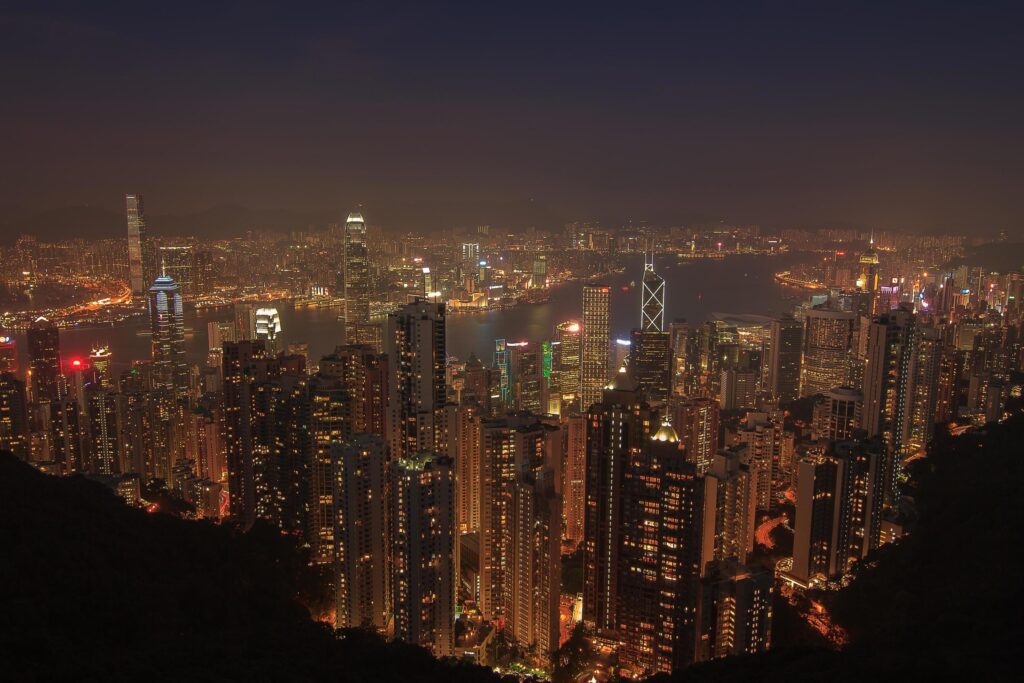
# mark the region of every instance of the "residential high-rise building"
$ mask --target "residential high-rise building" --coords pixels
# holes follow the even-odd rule
[[[336,581],[336,628],[370,627],[382,632],[386,629],[391,612],[390,577],[390,555],[389,508],[386,503],[388,490],[387,469],[387,443],[380,435],[358,434],[346,441],[332,445],[329,457],[333,465],[333,496]],[[430,558],[419,557],[421,562]]]
[[[447,450],[442,422],[447,393],[445,371],[446,358],[445,317],[445,304],[418,299],[388,317],[384,348],[389,360],[391,376],[388,405],[389,415],[388,428],[392,457],[397,458],[424,451],[443,452]]]
[[[320,372],[312,377],[309,384],[311,452],[310,456],[309,511],[309,524],[306,537],[311,549],[311,558],[315,563],[323,565],[334,562],[335,545],[335,467],[334,446],[345,441],[354,434],[352,417],[353,401],[344,383],[338,378],[325,373],[321,364]]]
[[[855,318],[852,312],[833,310],[821,307],[809,309],[806,314],[802,365],[801,370],[801,396],[811,396],[825,393],[834,387],[847,385],[850,375],[852,342]]]
[[[813,428],[815,437],[829,441],[844,441],[852,438],[855,430],[860,428],[863,403],[863,397],[860,391],[849,387],[835,387],[827,393],[821,406],[820,419],[815,421]]]
[[[804,325],[790,316],[773,320],[771,326],[770,349],[767,378],[768,389],[772,396],[783,402],[793,401],[800,396],[800,384]]]
[[[559,645],[559,617],[561,569],[561,501],[555,489],[555,471],[544,467],[539,474],[524,468],[519,471],[511,487],[511,501],[508,533],[510,537],[505,605],[505,613],[511,637],[525,648],[534,649],[536,664],[548,662],[546,654],[557,650]]]
[[[749,409],[755,407],[757,395],[757,375],[754,370],[742,368],[728,368],[721,371],[719,390],[719,401],[723,410]]]
[[[448,430],[448,453],[455,464],[456,498],[456,527],[459,534],[479,533],[480,529],[481,497],[481,432],[482,410],[476,403],[446,406]]]
[[[28,404],[25,383],[21,381],[11,372],[1,372],[0,377],[0,450],[9,451],[21,459],[27,459],[29,452]]]
[[[87,472],[91,474],[111,475],[117,473],[120,465],[118,410],[116,395],[98,384],[90,384],[85,391],[85,412],[87,423],[84,457]]]
[[[644,273],[642,278],[641,313],[640,329],[644,331],[665,332],[664,314],[665,304],[665,279],[654,271],[654,254],[650,253],[650,261],[645,253]]]
[[[904,410],[903,440],[902,449],[904,455],[909,455],[923,451],[934,435],[935,417],[944,347],[940,330],[935,327],[915,326],[910,343],[912,348],[908,372],[910,384],[906,393],[907,405]]]
[[[588,419],[582,415],[571,415],[566,418],[566,462],[563,474],[564,480],[563,489],[563,513],[565,529],[565,540],[575,549],[584,539],[584,533],[586,502],[585,487],[587,474],[586,463]]]
[[[716,399],[698,397],[687,399],[675,399],[668,405],[672,423],[675,427],[686,454],[686,459],[696,465],[698,473],[703,474],[709,469],[713,458],[719,447],[719,426],[720,404]]]
[[[748,567],[734,561],[714,562],[701,582],[701,595],[698,601],[697,627],[698,641],[696,659],[702,661],[729,656],[754,655],[768,650],[771,645],[771,631],[773,612],[774,577],[771,571],[763,568]]]
[[[39,402],[45,399],[56,400],[62,398],[65,394],[61,362],[59,330],[53,322],[42,316],[33,321],[26,334],[29,362],[29,383],[33,402]]]
[[[583,293],[581,349],[581,411],[587,411],[591,405],[601,400],[603,388],[612,374],[609,367],[610,341],[609,317],[610,313],[610,287],[603,285],[584,285]]]
[[[734,560],[742,564],[746,562],[747,555],[753,551],[756,505],[749,467],[742,463],[738,451],[726,450],[716,454],[709,469],[704,477],[702,550],[701,555],[701,572],[706,573],[708,563],[725,560]]]
[[[362,214],[353,212],[348,215],[344,230],[344,282],[346,343],[361,343],[374,341],[366,338],[367,330],[370,323],[370,295],[369,262],[366,227]]]
[[[129,278],[133,296],[144,296],[147,292],[147,284],[152,282],[156,275],[153,267],[151,238],[147,237],[142,196],[137,194],[126,194],[125,198],[128,239]]]
[[[60,400],[49,401],[48,416],[48,424],[51,458],[61,473],[65,475],[75,474],[83,470],[82,451],[82,436],[78,403],[72,400],[64,399]]]
[[[254,520],[256,507],[255,476],[253,464],[254,429],[254,383],[268,378],[273,372],[262,341],[246,340],[237,342],[226,342],[223,347],[224,437],[228,468],[228,483],[230,514],[248,525]]]
[[[184,312],[181,292],[174,280],[166,276],[159,276],[149,289],[149,309],[152,337],[153,381],[154,387],[166,389],[179,398],[187,397],[189,389],[189,378],[185,352],[184,323]]]
[[[438,657],[451,656],[454,646],[455,603],[455,541],[453,464],[449,457],[420,453],[394,461],[391,467],[393,555],[392,585],[395,638],[426,648]]]
[[[885,445],[885,461],[883,467],[883,477],[887,503],[894,504],[898,501],[899,458],[903,455],[907,435],[903,432],[907,426],[906,413],[911,382],[910,374],[914,332],[914,314],[906,309],[897,309],[876,317],[869,323],[867,333],[867,355],[863,386],[864,402],[862,414],[862,426],[869,437],[880,437]]]

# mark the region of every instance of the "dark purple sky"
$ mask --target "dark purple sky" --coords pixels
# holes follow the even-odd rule
[[[1024,132],[1024,55],[1018,42],[1024,11],[1020,2],[720,2],[629,3],[525,4],[174,2],[5,3],[0,9],[0,205],[46,209],[83,204],[117,209],[124,191],[144,192],[150,214],[186,213],[221,204],[296,211],[340,211],[360,201],[374,221],[408,229],[478,223],[545,225],[575,218],[669,222],[699,215],[766,224],[848,224],[917,230],[1012,231],[1024,237]]]

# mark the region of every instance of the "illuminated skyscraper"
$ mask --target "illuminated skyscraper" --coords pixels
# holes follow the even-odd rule
[[[158,253],[160,273],[174,279],[181,289],[183,296],[189,296],[194,294],[195,282],[194,253],[193,247],[189,245],[171,245],[160,247]]]
[[[282,330],[280,316],[277,309],[273,307],[262,307],[255,310],[255,339],[264,340],[267,351],[272,355],[276,355],[281,349],[280,337]]]
[[[772,572],[760,567],[748,567],[734,561],[714,562],[701,583],[701,595],[698,601],[697,628],[698,645],[696,659],[701,661],[730,656],[753,655],[769,650],[771,644],[772,606],[775,580]]]
[[[822,405],[820,420],[814,426],[814,436],[829,441],[844,441],[853,437],[854,430],[860,428],[863,403],[863,398],[861,392],[849,387],[836,387],[827,393]]]
[[[869,243],[869,248],[859,257],[860,269],[857,284],[862,291],[866,292],[869,298],[869,313],[877,312],[877,300],[879,289],[879,254],[874,248],[873,234]]]
[[[555,329],[555,341],[559,344],[558,359],[556,374],[552,381],[553,387],[561,393],[564,402],[571,403],[579,396],[580,388],[581,336],[581,326],[575,321],[565,321],[557,325]]]
[[[566,463],[563,475],[563,513],[565,528],[565,538],[574,549],[584,540],[585,508],[586,504],[585,487],[586,480],[587,418],[582,415],[572,415],[566,418]]]
[[[453,462],[449,457],[420,453],[396,460],[391,467],[393,549],[392,582],[395,638],[426,648],[438,657],[451,656],[454,644],[455,604],[455,549]]]
[[[112,356],[109,346],[97,344],[92,346],[89,356],[89,362],[93,377],[103,386],[108,388],[113,386],[113,380],[111,368]]]
[[[601,400],[603,388],[612,373],[609,367],[610,339],[609,324],[610,308],[610,287],[603,285],[584,285],[583,290],[581,353],[581,411],[586,411],[593,404]]]
[[[718,450],[719,440],[719,425],[720,405],[717,400],[709,398],[693,398],[691,399],[675,399],[670,403],[669,410],[672,423],[675,427],[685,451],[687,460],[695,464],[699,474],[705,473],[711,465],[712,459]]]
[[[116,395],[107,389],[95,384],[90,384],[85,391],[85,402],[87,419],[86,442],[84,452],[87,473],[107,475],[117,473],[120,463],[118,415]]]
[[[56,400],[62,398],[65,393],[62,372],[58,328],[54,323],[40,316],[31,325],[27,331],[27,342],[29,361],[29,376],[31,393],[34,403],[45,399]]]
[[[812,396],[818,394],[824,394],[834,387],[847,385],[850,375],[852,343],[855,318],[853,312],[839,311],[822,308],[814,308],[806,312],[803,356],[801,372],[801,396]]]
[[[333,494],[336,582],[336,628],[356,628],[368,626],[382,631],[386,628],[391,610],[389,590],[390,568],[390,535],[388,531],[388,511],[386,503],[387,481],[387,443],[379,435],[359,434],[343,443],[335,443],[329,456],[333,464]]]
[[[16,343],[13,337],[7,336],[0,336],[0,372],[9,372],[13,373],[17,371],[18,367],[17,350]]]
[[[934,327],[925,327],[915,326],[911,341],[912,351],[910,359],[909,377],[910,385],[907,394],[908,405],[904,411],[904,424],[903,454],[909,455],[922,451],[933,438],[941,366],[944,347],[940,330]]]
[[[748,553],[753,551],[756,510],[752,480],[748,466],[742,464],[739,452],[730,450],[715,454],[710,468],[704,477],[702,550],[701,555],[701,572],[706,572],[708,563],[730,559],[745,564]]]
[[[369,263],[366,226],[361,213],[349,213],[346,222],[344,236],[344,277],[346,342],[351,343],[370,342],[374,341],[365,338],[370,321],[370,296]]]
[[[886,448],[883,476],[887,502],[894,505],[898,498],[899,459],[904,453],[907,422],[906,416],[911,379],[910,375],[915,321],[913,313],[905,309],[897,309],[876,317],[867,326],[867,361],[865,367],[863,387],[864,401],[861,424],[869,437],[880,437]]]
[[[645,253],[645,263],[642,284],[641,317],[641,331],[651,331],[664,332],[665,328],[664,318],[665,298],[665,280],[654,271],[654,257],[652,252],[649,263]]]
[[[159,276],[149,290],[149,310],[151,322],[153,371],[153,387],[167,389],[178,398],[186,398],[189,388],[189,379],[185,351],[183,302],[180,289],[173,279],[167,276]]]
[[[662,402],[668,398],[671,384],[671,353],[669,333],[653,329],[633,329],[631,335],[629,369],[638,382],[640,388],[652,402]]]
[[[28,405],[25,384],[9,372],[1,372],[0,377],[0,450],[9,451],[21,459],[26,459],[29,453]]]
[[[151,282],[155,276],[152,265],[152,251],[150,240],[147,236],[142,196],[135,194],[125,194],[128,239],[129,278],[133,295],[140,296],[146,294],[147,283]]]
[[[583,621],[601,631],[615,630],[618,626],[620,552],[623,546],[621,535],[624,528],[623,507],[623,490],[626,470],[630,462],[645,448],[654,429],[654,415],[635,382],[625,371],[620,371],[603,391],[602,401],[591,404],[587,413],[586,504],[584,551],[584,586]]]
[[[547,257],[544,255],[539,255],[534,259],[531,279],[530,284],[531,288],[542,288],[546,287],[547,281]]]
[[[446,452],[445,434],[442,426],[446,392],[445,366],[446,362],[445,304],[418,299],[389,316],[383,348],[388,357],[391,371],[388,431],[392,457],[397,458],[425,451]]]
[[[770,355],[768,365],[768,388],[772,396],[783,402],[793,401],[800,396],[800,385],[803,333],[803,324],[791,317],[773,320],[771,326]]]

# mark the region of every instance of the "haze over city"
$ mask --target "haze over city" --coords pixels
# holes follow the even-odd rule
[[[153,219],[232,205],[285,212],[297,222],[338,220],[341,208],[362,204],[380,224],[393,229],[432,229],[488,223],[514,228],[556,225],[572,220],[677,224],[696,218],[786,226],[1018,233],[1022,208],[1020,52],[1004,27],[1022,18],[1018,3],[668,3],[636,9],[575,3],[523,5],[312,3],[301,8],[260,2],[173,5],[56,2],[7,7],[0,15],[0,52],[5,88],[0,137],[6,162],[0,174],[0,224],[15,231],[14,219],[58,208],[88,206],[117,212],[125,187],[146,194]]]

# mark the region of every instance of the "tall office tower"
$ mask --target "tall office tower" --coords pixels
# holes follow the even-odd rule
[[[703,483],[698,476],[694,464],[686,461],[675,431],[666,421],[656,433],[642,442],[622,465],[621,525],[617,535],[620,545],[617,570],[617,600],[616,612],[619,637],[623,643],[621,662],[631,673],[668,672],[681,669],[693,662],[695,638],[694,622],[701,554],[700,542]]]
[[[728,656],[752,655],[767,651],[771,644],[772,608],[774,589],[774,576],[770,571],[760,567],[748,567],[734,561],[715,562],[701,581],[701,593],[697,609],[697,662]]]
[[[719,424],[720,406],[717,400],[709,398],[692,398],[690,399],[675,399],[668,405],[672,424],[675,425],[688,460],[697,466],[698,473],[702,474],[707,471],[719,446]]]
[[[171,277],[179,286],[183,296],[191,296],[195,294],[195,276],[193,247],[188,245],[180,245],[176,246],[159,246],[158,258],[159,273]]]
[[[28,404],[25,383],[17,379],[12,372],[2,372],[0,376],[0,450],[7,450],[23,460],[29,456],[29,439]]]
[[[565,540],[575,549],[584,539],[585,509],[586,504],[585,487],[586,478],[587,418],[581,415],[571,415],[566,418],[566,463],[563,472],[563,511],[565,534]]]
[[[13,373],[17,372],[18,366],[18,360],[16,343],[13,337],[7,336],[0,336],[0,372],[8,372]]]
[[[753,369],[729,368],[721,371],[719,390],[719,401],[723,410],[749,409],[756,405],[757,389],[757,374]]]
[[[837,577],[849,571],[854,562],[864,557],[880,543],[883,488],[884,445],[878,440],[854,440],[836,443],[827,455],[805,458],[798,464],[796,517],[794,531],[794,557],[791,575],[805,585],[818,580]]]
[[[390,366],[388,431],[392,457],[396,458],[425,451],[446,452],[442,422],[447,393],[445,379],[446,350],[445,341],[445,304],[418,299],[388,317],[385,349]]]
[[[538,345],[525,342],[507,343],[510,393],[509,407],[513,410],[542,414],[547,412],[543,399],[543,381],[544,383],[541,349]]]
[[[351,343],[359,343],[373,341],[366,338],[367,330],[370,323],[370,299],[369,258],[366,234],[366,226],[361,213],[350,213],[347,218],[344,233],[344,281],[346,342]]]
[[[661,403],[668,399],[671,386],[671,357],[670,336],[668,332],[653,329],[647,330],[634,329],[631,333],[630,355],[629,368],[638,383],[640,388],[652,403]]]
[[[925,327],[915,326],[912,335],[909,374],[909,385],[906,395],[909,404],[904,410],[904,430],[903,452],[907,455],[922,452],[933,437],[942,360],[944,346],[940,330],[935,327]]]
[[[534,289],[538,289],[546,287],[547,283],[547,256],[541,255],[534,258],[530,283],[530,287]]]
[[[128,241],[129,280],[133,295],[142,296],[146,294],[148,285],[157,276],[152,262],[153,258],[151,239],[147,238],[142,196],[135,194],[125,194]]]
[[[345,385],[338,379],[324,374],[321,366],[321,372],[311,378],[309,385],[311,451],[310,455],[309,510],[309,524],[306,537],[311,549],[311,556],[314,562],[321,565],[333,562],[335,537],[334,527],[335,521],[334,462],[331,451],[334,445],[344,441],[352,435],[351,400]]]
[[[65,393],[62,372],[58,327],[53,323],[42,316],[33,321],[26,334],[29,360],[29,382],[33,401],[38,403],[44,399],[59,400]]]
[[[189,390],[189,379],[185,351],[183,303],[180,290],[174,280],[166,276],[159,276],[149,289],[149,308],[152,336],[153,386],[169,390],[177,399],[186,398]]]
[[[474,403],[446,406],[447,417],[446,422],[449,428],[448,445],[448,453],[455,464],[456,500],[456,527],[459,534],[475,533],[480,531],[481,485],[481,423],[482,409]]]
[[[271,372],[263,341],[245,340],[225,343],[223,353],[224,403],[224,436],[228,468],[228,485],[230,514],[248,526],[255,518],[255,500],[253,458],[253,436],[254,406],[253,385],[256,380],[265,380]]]
[[[255,310],[255,339],[264,341],[268,354],[275,355],[282,351],[280,337],[282,329],[279,311],[273,307],[262,307]]]
[[[801,372],[801,396],[811,396],[825,393],[834,387],[847,385],[850,376],[851,354],[855,318],[851,312],[831,310],[817,307],[806,311],[802,367]]]
[[[553,388],[561,393],[563,404],[571,406],[576,405],[576,410],[579,411],[577,400],[579,396],[580,386],[581,336],[581,325],[574,321],[565,321],[556,325],[554,339],[559,346],[557,369],[557,379],[553,379]]]
[[[393,560],[392,583],[395,638],[427,648],[437,657],[452,655],[454,645],[455,580],[454,547],[454,495],[453,464],[448,457],[420,453],[396,460],[392,467],[392,498]]]
[[[771,321],[770,352],[767,385],[772,396],[783,402],[791,402],[800,396],[800,381],[804,325],[790,316]]]
[[[622,502],[625,467],[645,447],[654,431],[654,415],[635,382],[626,372],[620,371],[604,390],[602,400],[590,406],[587,414],[586,497],[586,514],[584,532],[584,586],[583,621],[601,631],[612,631],[618,627],[619,568],[623,525]]]
[[[101,386],[108,387],[113,387],[113,379],[111,367],[112,354],[108,345],[94,344],[91,348],[89,356],[89,363],[93,379],[98,382]]]
[[[591,405],[602,400],[602,391],[612,374],[609,367],[610,337],[609,321],[610,287],[603,285],[584,285],[583,294],[581,346],[581,411],[588,411]]]
[[[784,431],[782,421],[775,416],[768,413],[748,412],[742,427],[736,431],[736,443],[745,444],[747,449],[743,459],[749,466],[752,479],[752,493],[757,510],[771,510],[774,501],[773,492],[774,484],[782,479],[781,472],[787,440],[793,437]]]
[[[869,437],[881,437],[886,448],[883,476],[887,504],[895,505],[898,501],[899,457],[904,454],[904,414],[907,408],[910,363],[913,352],[911,341],[914,335],[914,315],[907,309],[898,309],[876,317],[869,323],[867,335],[867,358],[864,377],[862,425]]]
[[[252,340],[256,338],[256,321],[255,323],[256,306],[250,303],[244,303],[240,302],[235,304],[233,308],[235,332],[234,339],[223,339],[223,341],[239,341]]]
[[[475,285],[478,280],[480,257],[480,247],[479,243],[471,243],[467,242],[461,244],[461,265],[463,278],[467,279]]]
[[[654,256],[652,252],[649,262],[645,253],[644,273],[642,278],[641,315],[640,329],[644,331],[665,332],[664,314],[665,304],[665,280],[654,271]]]
[[[48,425],[51,454],[51,459],[57,466],[60,472],[65,475],[71,475],[82,471],[82,435],[80,427],[80,414],[77,402],[65,399],[49,401],[48,416]]]
[[[528,469],[519,471],[511,488],[511,496],[509,534],[511,538],[505,604],[506,623],[512,638],[525,648],[535,647],[535,660],[538,665],[547,662],[547,654],[558,649],[561,570],[561,501],[555,490],[554,471],[545,467],[538,475]]]
[[[735,451],[725,451],[715,455],[710,468],[704,476],[702,549],[701,554],[701,573],[706,573],[708,564],[715,561],[734,560],[742,564],[753,549],[756,507],[749,466],[742,464],[739,453]]]
[[[90,384],[85,391],[85,413],[87,417],[87,425],[84,455],[87,473],[94,474],[110,475],[118,472],[120,461],[118,414],[117,398],[114,393],[96,384]]]
[[[690,360],[691,345],[690,340],[691,332],[689,324],[684,320],[678,320],[670,323],[670,345],[672,357],[671,362],[672,366],[671,393],[675,396],[682,396],[686,394],[687,388],[687,381],[691,365]]]
[[[380,435],[358,434],[346,441],[332,445],[329,458],[333,464],[333,494],[336,582],[336,628],[356,628],[369,626],[383,633],[387,625],[391,610],[389,590],[390,568],[390,541],[387,499],[387,443]]]
[[[857,283],[858,287],[869,296],[869,314],[877,313],[877,298],[879,287],[879,257],[877,252],[874,248],[873,235],[868,248],[859,258],[860,272]]]
[[[814,422],[812,427],[814,438],[829,441],[843,441],[852,438],[855,430],[860,428],[863,403],[863,398],[861,392],[850,387],[836,387],[825,395],[824,400],[821,404],[819,417]]]

